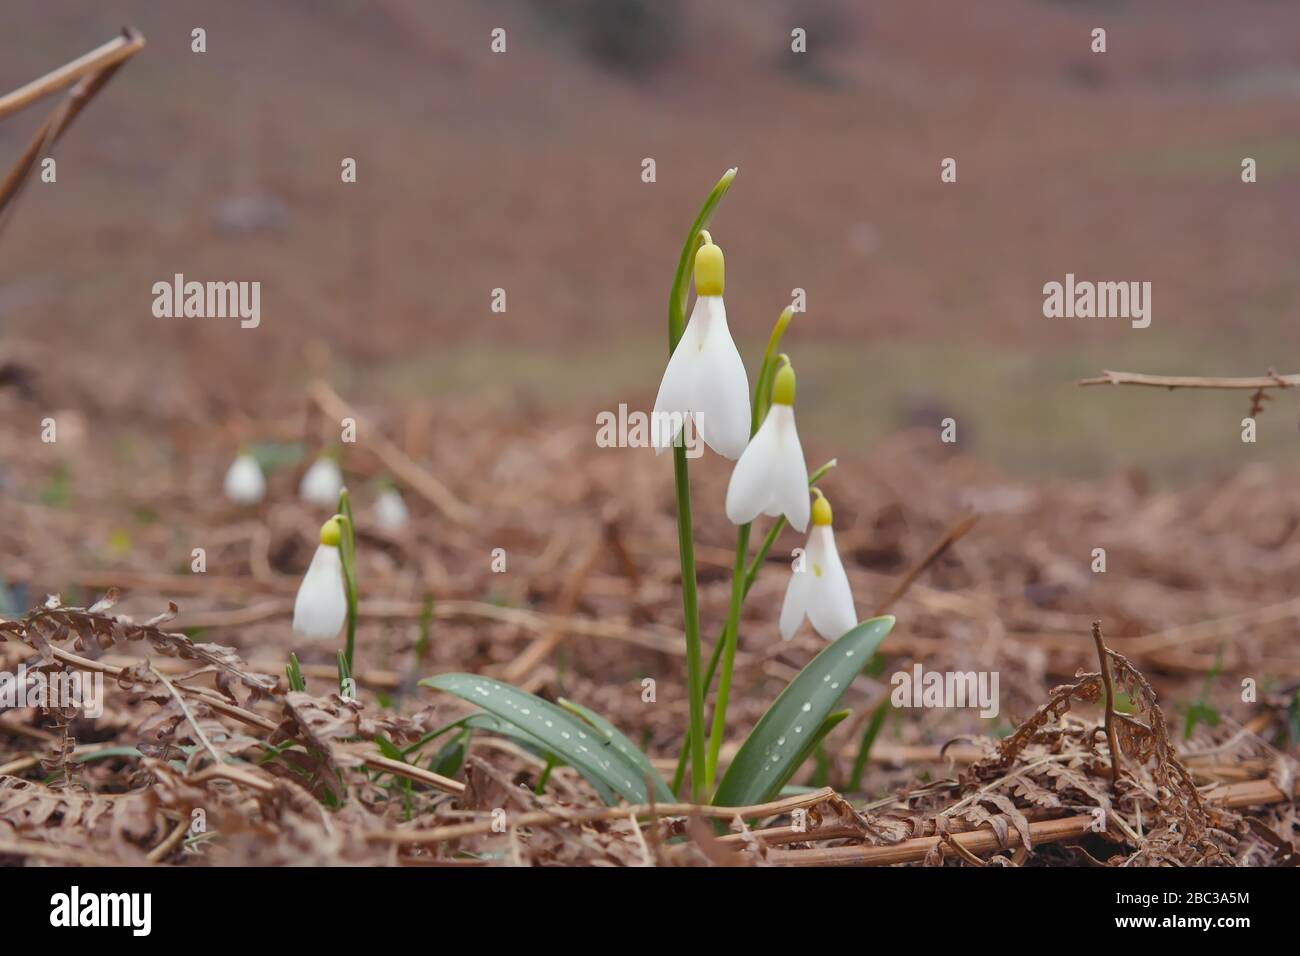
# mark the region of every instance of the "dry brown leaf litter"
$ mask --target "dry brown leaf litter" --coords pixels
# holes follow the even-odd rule
[[[999,669],[1004,724],[1029,714],[1003,741],[968,736],[940,753],[943,741],[989,728],[964,712],[892,711],[863,781],[866,792],[736,821],[724,837],[687,814],[603,811],[582,779],[562,768],[534,795],[542,762],[506,741],[477,735],[453,793],[427,777],[393,782],[372,742],[378,733],[402,746],[467,709],[416,689],[418,677],[450,669],[505,672],[541,641],[543,650],[517,681],[544,696],[570,696],[608,715],[668,768],[685,718],[670,481],[633,451],[603,451],[575,469],[574,449],[589,453],[586,431],[525,420],[504,428],[467,413],[442,417],[436,446],[414,437],[402,449],[475,507],[477,526],[460,525],[405,487],[415,521],[404,535],[378,535],[367,520],[366,479],[387,469],[359,446],[344,463],[360,505],[363,619],[358,649],[362,704],[333,694],[332,648],[300,647],[310,692],[289,695],[280,674],[291,646],[286,619],[321,516],[292,499],[297,471],[271,473],[269,503],[250,515],[212,498],[225,462],[207,450],[182,456],[151,449],[138,487],[82,472],[78,458],[13,459],[29,492],[58,467],[76,476],[76,501],[45,507],[31,494],[3,498],[0,546],[17,560],[5,575],[56,592],[106,593],[98,607],[47,606],[0,625],[4,666],[68,667],[92,659],[111,676],[104,717],[12,712],[0,724],[4,860],[38,862],[159,859],[171,863],[740,863],[925,862],[1279,864],[1294,860],[1293,751],[1284,730],[1300,664],[1294,639],[1300,606],[1300,496],[1282,474],[1256,467],[1180,491],[1149,492],[1137,476],[1096,483],[1008,481],[905,432],[866,462],[845,462],[828,477],[847,565],[865,614],[964,512],[979,512],[979,526],[933,564],[893,609],[901,623],[882,648],[883,676],[858,678],[845,703],[864,714],[888,693],[887,675],[920,659],[927,669]],[[776,641],[773,624],[793,534],[783,536],[745,607],[732,745],[818,646],[814,638]],[[724,471],[703,462],[696,483],[702,605],[708,635],[725,608],[732,531],[707,503],[720,497]],[[1125,775],[1113,793],[1096,676],[1088,623],[1105,619],[1118,684],[1135,706],[1117,724]],[[1144,674],[1163,687],[1165,709],[1192,700],[1218,652],[1224,657],[1213,699],[1225,719],[1184,742]],[[849,722],[829,752],[830,783],[844,786],[862,724]],[[319,426],[312,415],[265,421],[268,434],[313,442]],[[124,512],[148,504],[165,520],[131,524],[129,552],[111,551]],[[1234,698],[1242,674],[1265,679],[1259,705],[1244,708]],[[375,426],[405,436],[402,413],[366,408]],[[207,574],[186,573],[191,540],[208,547]],[[493,809],[540,822],[492,832]],[[136,746],[144,756],[79,759],[107,746]],[[1107,546],[1107,575],[1087,571],[1093,541]],[[640,679],[650,674],[660,685],[656,707],[640,703]],[[488,572],[489,548],[506,548],[510,574]],[[410,835],[450,827],[472,831],[433,842]],[[425,611],[431,618],[428,644],[416,650]],[[202,835],[185,825],[198,810],[208,821]],[[207,628],[196,642],[168,628]]]

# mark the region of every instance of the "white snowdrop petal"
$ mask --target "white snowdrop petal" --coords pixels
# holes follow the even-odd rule
[[[335,507],[343,487],[343,479],[337,463],[331,458],[323,457],[316,460],[303,475],[299,488],[299,496],[308,503],[330,507]]]
[[[827,640],[836,640],[858,623],[850,585],[836,547],[831,526],[815,526],[809,538],[809,556],[810,568],[814,560],[812,553],[816,551],[816,565],[821,572],[812,583],[808,599],[808,618],[817,633]],[[814,537],[818,543],[814,549]]]
[[[241,504],[254,504],[260,502],[264,496],[266,488],[264,476],[257,462],[251,455],[241,454],[232,463],[225,476],[223,484],[224,493],[229,500]]]
[[[393,488],[387,488],[380,494],[375,503],[376,521],[381,529],[390,532],[399,531],[406,526],[409,520],[409,513],[399,492]]]
[[[793,407],[788,405],[775,405],[769,410],[768,417],[776,416],[776,439],[777,447],[769,480],[771,486],[770,515],[784,514],[792,527],[801,532],[807,529],[810,512],[810,501],[805,460],[798,435]]]
[[[806,565],[803,571],[792,571],[783,602],[779,620],[779,628],[783,640],[791,640],[805,617],[809,591],[809,584],[812,574],[810,566]]]
[[[321,544],[317,549],[297,593],[294,607],[293,630],[306,637],[316,639],[328,639],[337,636],[346,618],[347,608],[340,555],[337,547]]]
[[[696,426],[703,440],[719,454],[733,460],[740,458],[749,441],[751,418],[748,381],[743,362],[727,327],[725,309],[721,297],[707,296],[699,300],[709,312],[709,320],[703,330],[700,354],[701,362],[694,385]]]
[[[770,478],[777,449],[776,433],[770,413],[741,455],[733,471],[728,485],[725,508],[728,519],[734,524],[741,525],[752,521],[763,511],[770,497]]]
[[[694,402],[693,388],[699,363],[698,355],[702,338],[701,329],[708,317],[701,312],[700,303],[698,299],[680,339],[669,360],[656,397],[651,423],[651,440],[657,454],[671,446],[687,415],[692,409]]]

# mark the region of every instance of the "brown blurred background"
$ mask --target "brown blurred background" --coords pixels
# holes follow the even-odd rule
[[[1300,460],[1296,399],[1286,392],[1261,415],[1258,445],[1239,441],[1244,394],[1078,389],[1072,383],[1105,367],[1158,373],[1244,375],[1297,370],[1296,210],[1300,192],[1300,6],[1273,0],[907,2],[563,0],[556,2],[3,0],[0,87],[7,91],[102,43],[129,22],[149,40],[58,146],[58,184],[31,183],[0,240],[0,349],[38,368],[53,354],[77,368],[37,382],[47,408],[96,406],[100,426],[127,425],[143,408],[172,417],[248,415],[294,392],[327,361],[340,390],[356,400],[466,400],[506,414],[538,409],[579,424],[603,409],[649,407],[664,364],[666,291],[685,228],[708,188],[728,165],[741,170],[712,230],[728,254],[728,314],[752,374],[773,318],[801,286],[809,303],[785,342],[800,371],[800,421],[820,453],[862,454],[894,428],[957,418],[962,448],[1011,473],[1095,475],[1132,467],[1167,482],[1215,475],[1257,460]],[[1152,281],[1153,325],[1138,331],[1121,319],[1044,319],[1041,287],[1070,271],[1082,279]],[[244,331],[235,320],[154,319],[151,286],[179,271],[189,279],[261,281],[262,326]],[[15,156],[50,107],[41,105],[0,123],[0,156]],[[1107,28],[1108,53],[1090,53],[1092,27]],[[939,182],[942,158],[958,160],[957,184]],[[359,182],[340,183],[342,158],[356,158]],[[507,54],[489,52],[492,28],[506,28]],[[792,28],[807,30],[808,54],[790,52]],[[1240,182],[1244,156],[1258,161],[1258,183]],[[207,30],[207,54],[190,52],[192,28]],[[494,287],[507,290],[508,312],[489,311]],[[641,182],[643,158],[656,160],[657,183]]]

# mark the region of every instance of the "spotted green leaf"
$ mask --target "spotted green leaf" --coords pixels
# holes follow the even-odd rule
[[[486,677],[462,673],[449,673],[423,679],[420,683],[452,694],[477,705],[503,723],[510,725],[508,736],[522,735],[533,740],[538,748],[555,755],[579,771],[610,803],[614,794],[634,803],[646,802],[646,783],[638,760],[621,752],[610,739],[580,718],[541,698],[515,687]]]
[[[831,728],[826,723],[836,705],[854,678],[862,671],[895,622],[893,616],[883,616],[863,622],[826,647],[800,671],[764,714],[732,760],[714,795],[715,806],[747,806],[771,800],[811,751],[817,737]]]
[[[613,747],[637,766],[642,779],[649,779],[653,784],[658,800],[672,802],[675,798],[666,783],[647,757],[631,741],[606,719],[588,708],[574,702],[561,698],[557,703],[564,709],[573,713],[610,741]]]

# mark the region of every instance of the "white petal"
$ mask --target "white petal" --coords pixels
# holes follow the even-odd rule
[[[776,463],[775,459],[779,446],[775,419],[769,414],[744,450],[732,473],[727,490],[725,509],[728,519],[733,523],[739,525],[751,522],[764,510],[771,496],[771,480]]]
[[[301,498],[309,503],[329,507],[335,507],[343,487],[343,479],[337,463],[331,458],[323,457],[316,460],[304,474],[300,483],[299,492]]]
[[[767,419],[773,422],[776,447],[768,482],[769,491],[763,512],[774,517],[784,514],[792,527],[801,532],[806,530],[810,512],[810,504],[805,460],[798,435],[792,406],[777,404],[770,408]]]
[[[832,529],[828,524],[813,527],[808,539],[808,566],[813,575],[807,597],[807,611],[810,622],[816,631],[827,640],[836,640],[858,623],[850,585],[836,548]]]
[[[294,609],[293,630],[306,637],[316,639],[328,639],[337,636],[346,618],[347,606],[340,555],[337,547],[321,544],[317,549],[297,593]]]
[[[812,576],[811,566],[806,561],[803,570],[798,571],[792,570],[779,619],[779,629],[784,640],[791,640],[801,624],[805,616],[810,583]]]
[[[406,526],[409,520],[409,513],[399,492],[393,488],[387,488],[379,496],[375,503],[376,521],[381,529],[390,532],[399,531]]]
[[[261,501],[266,491],[265,481],[259,465],[251,455],[241,454],[232,463],[225,476],[223,486],[224,492],[227,498],[239,504],[254,504]]]
[[[702,338],[701,329],[707,317],[701,315],[700,303],[698,299],[681,338],[669,360],[657,394],[651,421],[651,440],[657,454],[672,445],[694,403],[694,389],[699,363],[699,346]]]
[[[704,328],[694,389],[696,427],[704,441],[719,454],[734,460],[740,457],[749,441],[751,420],[748,379],[743,363],[728,329],[723,301],[720,296],[706,296],[697,300],[697,309],[705,309],[709,319]]]

